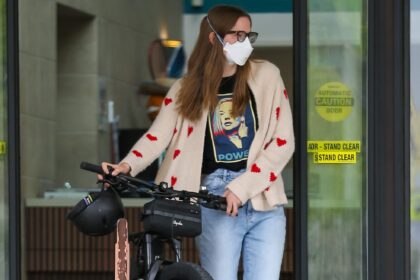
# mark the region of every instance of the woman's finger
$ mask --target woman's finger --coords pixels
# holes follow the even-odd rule
[[[238,210],[237,202],[235,198],[232,194],[231,191],[228,196],[228,200],[231,202],[232,206],[232,207],[230,215],[234,217],[237,216]]]
[[[121,166],[114,165],[112,166],[114,170],[112,171],[112,175],[115,176],[117,176],[120,172],[121,174],[122,170]]]
[[[233,203],[233,205],[232,216],[236,217],[238,214],[238,208],[236,203]]]
[[[113,176],[117,176],[120,172],[120,171],[118,167],[114,167],[116,168],[113,168],[113,170],[111,174]]]
[[[225,196],[226,200],[226,214],[229,215],[230,215],[232,204],[231,206],[231,202],[228,198],[228,196],[229,190],[226,190],[223,195],[224,198]]]
[[[101,165],[103,170],[105,174],[109,174],[108,165],[109,167],[110,163],[104,162],[103,161]]]
[[[102,174],[97,174],[97,179],[100,181],[102,181],[104,178]],[[107,183],[104,183],[103,186],[106,190],[107,189],[111,186]]]
[[[232,203],[228,198],[227,201],[226,214],[229,215],[231,214],[233,205],[232,204]]]

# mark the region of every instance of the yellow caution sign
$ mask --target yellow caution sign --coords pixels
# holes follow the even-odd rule
[[[346,141],[343,140],[339,141],[307,141],[307,149],[308,153],[313,153],[313,162],[317,164],[353,164],[357,162],[357,155],[361,150],[361,145],[360,141]]]
[[[6,142],[2,141],[0,141],[0,155],[5,154],[6,152]]]
[[[324,119],[331,122],[338,122],[343,120],[348,117],[351,112],[354,105],[354,99],[351,90],[344,84],[340,82],[329,82],[324,84],[319,88],[315,94],[315,108],[319,115]]]

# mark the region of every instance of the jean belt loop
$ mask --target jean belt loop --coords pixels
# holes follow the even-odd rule
[[[248,203],[247,207],[249,212],[253,212],[252,204],[249,200]]]
[[[228,180],[229,173],[227,169],[222,170],[224,171],[223,174],[223,180],[226,181]]]

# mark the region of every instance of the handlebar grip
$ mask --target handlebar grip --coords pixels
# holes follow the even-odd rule
[[[95,173],[99,174],[103,174],[104,172],[101,166],[92,164],[87,162],[81,162],[80,167],[82,169]]]

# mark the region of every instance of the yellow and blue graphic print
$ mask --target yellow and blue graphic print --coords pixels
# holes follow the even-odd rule
[[[215,162],[226,162],[224,163],[238,162],[247,159],[250,147],[256,131],[256,126],[255,115],[252,106],[248,105],[243,116],[234,118],[232,115],[232,93],[228,93],[224,94],[219,94],[219,101],[213,113],[209,114],[208,123],[209,121],[210,132],[214,155]]]

